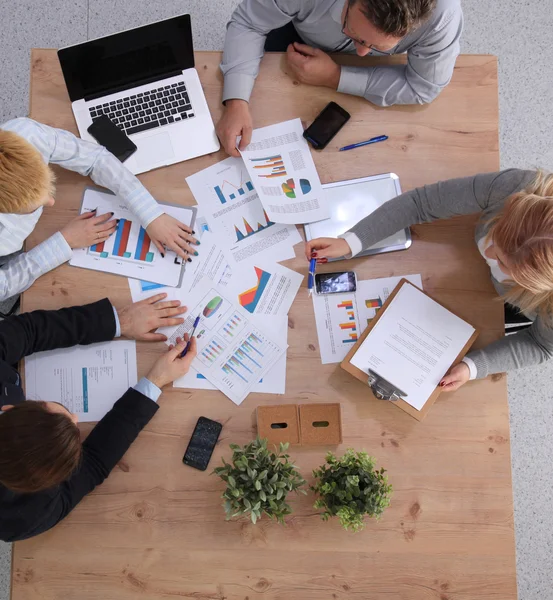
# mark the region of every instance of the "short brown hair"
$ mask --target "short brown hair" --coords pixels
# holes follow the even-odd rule
[[[45,162],[37,149],[22,137],[10,131],[0,130],[0,213],[18,213],[38,207],[39,202],[46,194],[53,194],[54,184],[54,178],[53,173]]]
[[[362,12],[371,23],[381,31],[386,34],[397,38],[402,37],[414,29],[429,16],[435,8],[437,0],[349,0],[350,5],[359,4]]]
[[[49,412],[45,402],[35,401],[25,401],[0,415],[0,483],[12,491],[22,493],[34,493],[51,488],[65,481],[78,466],[81,458],[82,447],[78,428],[69,417],[61,413]]]

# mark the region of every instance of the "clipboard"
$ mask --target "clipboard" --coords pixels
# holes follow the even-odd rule
[[[398,293],[404,285],[411,285],[453,314],[455,313],[435,300],[428,294],[404,278],[398,284],[356,343],[350,350],[342,362],[340,367],[370,387],[372,395],[376,398],[392,401],[394,405],[401,409],[412,417],[419,421],[423,420],[442,390],[437,386],[420,411],[418,410],[400,397],[407,395],[379,376],[375,372],[376,378],[372,377],[352,364],[351,360]],[[479,335],[479,330],[476,329],[452,364],[456,364],[467,352]],[[396,399],[386,398],[382,391],[389,392],[396,392]]]

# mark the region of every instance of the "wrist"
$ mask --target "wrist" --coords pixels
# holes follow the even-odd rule
[[[120,327],[121,336],[128,337],[126,338],[132,337],[129,335],[131,323],[131,319],[129,315],[129,307],[125,307],[118,311],[118,315]]]
[[[334,63],[334,66],[327,82],[327,87],[337,91],[339,85],[341,74],[341,68],[339,64]]]
[[[242,99],[230,99],[225,102],[225,107],[228,109],[238,108],[246,106],[247,107],[248,106],[248,102]]]
[[[167,382],[166,382],[160,377],[155,375],[155,373],[149,373],[146,377],[151,383],[160,389],[162,389]]]

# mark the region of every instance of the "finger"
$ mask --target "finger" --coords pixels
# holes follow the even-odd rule
[[[151,240],[154,244],[157,249],[163,258],[164,256],[165,258],[165,250],[162,244],[156,240]]]
[[[173,349],[169,351],[169,358],[172,362],[173,361],[178,358],[185,348],[185,343],[179,343],[181,344],[176,344],[174,348]]]
[[[145,304],[154,304],[167,297],[167,293],[159,293],[155,295],[145,299],[139,302],[138,304],[144,303]]]
[[[142,339],[145,341],[150,341],[154,342],[159,341],[166,341],[167,337],[163,334],[159,333],[153,333],[152,332],[144,334]]]
[[[163,319],[175,316],[180,315],[186,312],[186,307],[174,307],[162,309],[155,313],[158,319]]]
[[[188,256],[188,254],[197,254],[196,250],[191,252],[190,253],[184,250],[175,242],[171,242],[167,244],[171,250],[177,254],[178,256],[184,260],[187,260]]]
[[[181,325],[181,324],[185,322],[183,318],[174,318],[166,317],[162,319],[161,318],[157,326],[160,327],[165,327]]]
[[[452,374],[446,374],[442,379],[440,382],[440,387],[445,387],[451,384],[453,384],[459,381],[458,377]]]
[[[94,236],[90,238],[90,242],[91,246],[93,244],[102,242],[107,240],[113,232],[105,232],[103,233],[98,233],[94,235]]]
[[[312,47],[308,45],[297,42],[294,42],[293,45],[295,50],[300,53],[306,56],[316,56],[317,52],[317,49]]]
[[[239,146],[240,150],[245,150],[248,145],[250,144],[253,130],[251,126],[248,125],[243,128],[242,133],[242,137]]]
[[[194,336],[190,341],[190,345],[186,355],[180,359],[188,368],[196,356],[197,352],[196,338]]]
[[[114,231],[116,229],[118,222],[115,220],[110,220],[106,222],[99,225],[95,226],[95,231],[97,232],[101,232],[110,230]]]
[[[6,411],[11,409],[15,406],[14,405],[8,404],[6,405],[2,405],[0,408],[1,411]]]
[[[188,226],[180,222],[177,222],[178,227],[182,230],[189,234],[191,234],[195,233],[190,226]]]
[[[452,383],[442,387],[442,391],[447,393],[448,392],[452,392],[457,390],[462,385],[461,382],[457,381],[457,382]]]
[[[186,232],[179,231],[177,240],[180,242],[180,240],[182,240],[186,243],[197,246],[198,245],[200,245],[200,241],[196,238],[190,234]]]
[[[93,209],[95,210],[85,212],[77,217],[75,218],[78,220],[84,220],[89,219],[95,217],[97,209]]]
[[[180,300],[167,300],[169,301],[161,302],[157,302],[154,308],[157,310],[161,310],[171,308],[179,307],[180,305]]]
[[[240,157],[240,154],[236,146],[236,142],[237,136],[233,133],[229,133],[226,137],[224,144],[225,149],[230,156],[236,157]]]
[[[92,220],[94,225],[99,225],[104,223],[111,219],[114,215],[114,214],[115,213],[111,212],[110,213],[106,213],[96,217]]]

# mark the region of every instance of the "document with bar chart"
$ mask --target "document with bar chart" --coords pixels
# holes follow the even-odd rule
[[[192,329],[196,316],[201,317],[196,331],[198,351],[192,366],[236,404],[240,404],[259,382],[286,352],[287,344],[282,344],[241,306],[232,300],[224,288],[216,287],[208,278],[203,278],[193,291],[187,301],[188,311],[185,316],[185,322],[177,327],[160,329],[168,336],[167,344],[174,344],[176,339]]]
[[[322,364],[342,362],[351,347],[357,340],[402,278],[406,279],[422,290],[422,280],[420,275],[404,275],[357,282],[357,289],[355,293],[340,294],[314,295],[313,300]]]
[[[93,188],[86,188],[80,213],[96,210],[98,215],[114,211],[114,218],[119,220],[115,232],[108,240],[85,249],[74,249],[70,264],[74,266],[111,273],[146,281],[152,285],[159,284],[170,286],[178,286],[182,277],[183,269],[182,261],[173,251],[167,250],[163,258],[151,241],[146,231],[125,203],[119,198],[111,193]],[[187,225],[193,226],[196,209],[192,207],[183,207],[161,204],[165,212]]]
[[[295,226],[279,224],[272,221],[265,211],[241,158],[230,157],[187,178],[186,180],[212,232],[216,235],[219,245],[228,252],[230,258],[237,264],[248,264],[253,261],[264,259],[280,261],[295,257],[293,246],[302,240]]]
[[[303,129],[300,118],[253,130],[251,143],[241,153],[249,175],[269,219],[275,223],[304,224],[322,220],[330,217],[321,183],[315,167],[309,146],[303,136]]]

